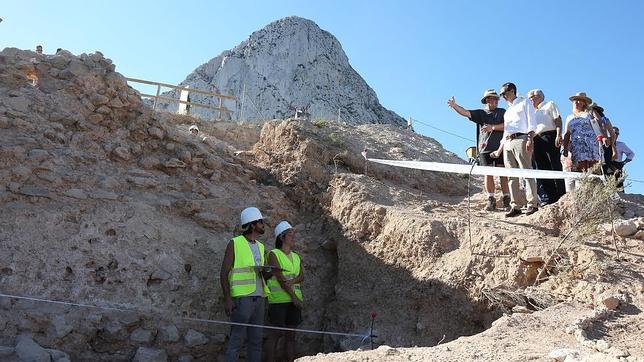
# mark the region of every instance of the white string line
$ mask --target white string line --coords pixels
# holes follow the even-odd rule
[[[577,172],[527,169],[501,167],[481,166],[473,166],[466,164],[456,164],[439,162],[421,161],[396,160],[368,158],[365,152],[361,153],[367,161],[391,166],[431,171],[464,174],[496,176],[517,177],[547,179],[578,179],[583,177],[600,178],[603,176]]]
[[[439,131],[468,141],[475,142],[473,139],[471,139],[461,136],[461,135],[450,132],[421,121],[416,119],[412,118],[413,122],[418,123]],[[644,180],[642,180],[632,179],[627,177],[626,180],[629,181],[639,183],[644,183]]]
[[[307,333],[333,335],[353,337],[360,337],[364,340],[370,337],[370,335],[351,333],[334,332],[308,329],[302,329],[283,327],[260,325],[244,323],[207,319],[183,317],[179,317],[179,319],[191,321],[215,324],[234,325],[259,328]],[[88,308],[128,312],[133,312],[141,314],[156,314],[152,312],[146,312],[134,309],[119,307],[105,307],[79,303],[59,301],[40,298],[12,295],[0,293],[0,297],[55,304]],[[155,313],[163,316],[166,319],[173,319],[162,313]]]
[[[421,124],[439,131],[453,136],[456,137],[472,142],[476,142],[475,140],[464,137],[458,134],[447,131],[431,125],[416,119],[412,118],[412,126],[415,121],[415,123],[419,123]]]

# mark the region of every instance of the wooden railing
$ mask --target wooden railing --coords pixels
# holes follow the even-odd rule
[[[229,113],[234,112],[224,106],[223,101],[226,99],[237,101],[236,97],[230,95],[226,95],[190,88],[177,86],[170,84],[144,80],[133,78],[126,78],[127,81],[137,83],[157,86],[156,95],[141,93],[141,97],[146,97],[154,99],[153,108],[156,110],[159,101],[174,102],[182,104],[210,109],[219,111],[219,118],[221,118],[221,112]],[[197,93],[214,97],[219,99],[219,106],[217,107],[210,105],[166,97],[161,95],[161,88],[163,87],[169,88],[181,91],[186,91],[190,93]]]

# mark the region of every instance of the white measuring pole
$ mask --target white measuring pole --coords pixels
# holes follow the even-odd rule
[[[179,103],[179,108],[178,106],[177,114],[184,115],[187,113],[186,108],[187,105],[184,103]],[[181,90],[180,93],[180,98],[179,96],[180,101],[186,102],[188,98],[189,91],[187,90]],[[190,86],[186,86],[187,89]]]

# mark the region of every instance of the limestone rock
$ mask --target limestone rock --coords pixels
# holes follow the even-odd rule
[[[168,359],[167,353],[163,350],[154,348],[144,347],[139,347],[137,350],[132,362],[166,362]]]
[[[640,240],[644,240],[644,230],[638,230],[633,237],[636,239]]]
[[[134,313],[126,313],[119,318],[119,322],[123,324],[126,327],[131,330],[133,328],[141,324],[141,318],[138,314]]]
[[[80,189],[69,189],[63,194],[66,196],[78,199],[87,199],[87,197],[88,197],[86,192]]]
[[[375,93],[352,67],[338,40],[331,34],[321,29],[312,21],[297,17],[288,17],[273,22],[262,29],[251,34],[249,38],[231,50],[225,51],[205,64],[199,67],[180,84],[199,89],[210,89],[228,94],[241,95],[245,84],[246,98],[261,99],[259,113],[248,101],[241,110],[224,102],[225,106],[234,111],[231,115],[224,114],[221,116],[239,119],[242,111],[246,119],[284,118],[294,116],[294,108],[306,109],[311,118],[337,119],[339,109],[341,120],[353,123],[388,123],[400,125],[407,124],[404,119],[381,105]],[[218,111],[194,107],[192,113],[200,115],[207,119],[219,117]],[[191,97],[192,102],[211,103],[211,98],[192,92]],[[171,91],[169,97],[178,98],[177,91]],[[177,106],[172,104],[171,109],[176,110]]]
[[[121,108],[125,107],[125,104],[118,98],[114,98],[110,100],[108,105],[112,108]]]
[[[39,149],[33,149],[29,151],[28,156],[27,156],[30,161],[36,162],[40,162],[50,157],[49,152],[45,150]]]
[[[148,157],[143,157],[139,162],[140,166],[146,169],[152,169],[156,168],[161,165],[161,161],[156,157],[152,156],[146,156]]]
[[[378,353],[384,356],[393,356],[401,354],[399,353],[401,352],[396,349],[386,345],[381,345],[383,346],[379,346],[376,350]]]
[[[185,163],[190,163],[192,158],[190,152],[186,150],[181,150],[178,154],[179,159]]]
[[[16,111],[24,113],[28,112],[31,105],[31,103],[26,97],[22,96],[17,96],[19,97],[9,97],[4,99],[4,103],[8,108],[13,110]]]
[[[93,113],[88,116],[88,120],[93,123],[98,124],[100,124],[103,120],[104,118],[102,114],[94,113]]]
[[[166,325],[159,328],[158,340],[161,342],[168,343],[173,343],[179,341],[179,332],[176,326],[174,325]]]
[[[124,147],[120,146],[118,147],[116,147],[113,152],[115,155],[121,159],[125,160],[129,160],[131,157],[131,155],[128,149]]]
[[[620,301],[617,297],[613,296],[607,296],[602,298],[602,303],[606,308],[610,310],[614,310],[618,308]]]
[[[57,338],[63,338],[73,330],[73,326],[67,323],[64,317],[60,315],[53,318],[52,325],[54,329],[54,332]]]
[[[559,348],[561,349],[556,349],[550,352],[547,357],[555,361],[559,362],[563,362],[567,360],[578,360],[581,353],[577,350],[568,348]]]
[[[524,313],[524,314],[528,313],[532,313],[533,311],[529,309],[524,306],[517,305],[512,308],[512,312],[515,313]]]
[[[199,332],[192,329],[189,329],[184,337],[184,342],[187,347],[192,347],[205,344],[209,342],[208,338],[203,334]]]
[[[98,106],[106,104],[110,101],[109,98],[103,95],[96,93],[92,95],[91,95],[89,99],[95,106]]]
[[[100,114],[104,115],[108,115],[112,112],[110,108],[104,105],[99,107],[95,110],[95,111]]]
[[[167,168],[185,168],[186,166],[186,164],[182,161],[175,158],[172,158],[162,164]]]
[[[66,353],[62,351],[54,349],[46,349],[46,350],[50,355],[53,362],[70,362],[71,360],[70,356]]]
[[[158,269],[151,274],[150,279],[153,280],[167,280],[171,278],[172,276],[172,274],[160,269]]]
[[[112,200],[116,200],[118,199],[118,195],[116,193],[104,190],[95,190],[90,193],[89,196],[90,198],[95,199]]]
[[[607,352],[611,347],[610,343],[604,340],[605,339],[599,339],[601,340],[597,340],[596,343],[595,348],[600,352]]]
[[[154,338],[152,331],[145,329],[141,328],[137,328],[131,333],[130,338],[131,341],[137,343],[142,343],[146,344],[152,342]]]
[[[50,354],[42,347],[35,342],[33,340],[30,336],[25,335],[17,336],[17,343],[15,347],[15,351],[20,360],[26,361],[37,362],[50,362],[51,360]]]
[[[218,158],[214,157],[209,157],[203,160],[204,164],[208,169],[215,170],[220,169],[222,165],[222,160]]]
[[[637,225],[635,221],[636,220],[629,220],[615,221],[615,232],[620,236],[625,237],[633,235],[638,231]]]
[[[89,68],[80,61],[75,59],[70,62],[70,63],[67,69],[71,74],[77,77],[87,73],[89,72]]]
[[[19,189],[18,193],[28,196],[46,197],[49,198],[50,194],[49,190],[42,188],[34,186],[29,186],[25,185]]]
[[[147,129],[149,135],[156,139],[162,140],[164,137],[164,132],[159,128],[155,127],[151,127]]]
[[[103,337],[107,341],[122,341],[127,339],[128,337],[127,331],[123,327],[121,323],[114,321],[109,321],[100,331],[102,339]]]

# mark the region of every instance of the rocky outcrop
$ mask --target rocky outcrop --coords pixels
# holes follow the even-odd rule
[[[352,67],[338,40],[331,34],[321,29],[312,21],[297,17],[288,17],[271,23],[262,29],[251,34],[249,38],[234,48],[226,51],[194,70],[180,85],[194,88],[238,96],[238,102],[225,101],[225,105],[234,111],[229,119],[256,120],[293,117],[295,108],[306,110],[312,119],[337,120],[339,115],[340,119],[353,124],[378,123],[401,125],[406,124],[405,120],[393,112],[386,109],[380,104],[375,93]],[[191,101],[218,106],[218,100],[192,92]],[[218,116],[218,112],[193,106],[192,112],[208,119]],[[169,92],[172,97],[179,99],[177,92]],[[169,108],[175,110],[176,106]]]

